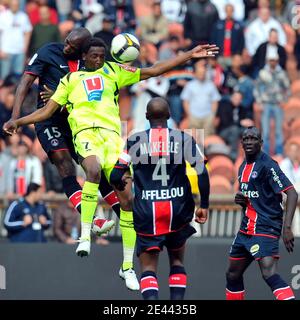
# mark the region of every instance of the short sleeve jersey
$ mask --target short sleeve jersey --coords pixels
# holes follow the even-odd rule
[[[186,161],[201,171],[200,165],[204,166],[204,158],[203,154],[193,138],[188,134],[178,130],[174,130],[167,128],[152,128],[150,130],[139,132],[129,137],[126,144],[125,151],[120,157],[120,163],[132,162],[134,177],[134,188],[135,194],[133,208],[135,229],[138,234],[152,236],[170,233],[178,230],[191,221],[193,217],[195,206],[194,200],[191,191],[191,187],[186,172]]]
[[[70,72],[78,71],[80,62],[79,60],[68,60],[63,53],[64,44],[60,43],[49,43],[40,48],[33,56],[29,62],[25,69],[25,73],[29,74],[33,74],[39,78],[39,93],[45,90],[43,86],[45,85],[52,90],[55,91],[60,81],[60,79]],[[38,94],[38,109],[45,105]]]
[[[102,68],[92,72],[83,70],[66,75],[61,81],[55,93],[51,98],[60,105],[67,105],[69,113],[68,119],[73,135],[85,129],[99,127],[115,131],[120,135],[121,127],[121,123],[119,113],[119,107],[118,100],[120,88],[136,83],[140,80],[140,69],[125,65],[118,64],[113,62],[105,62]]]
[[[238,176],[239,182],[239,189],[248,199],[247,207],[243,211],[243,217],[240,231],[252,235],[259,235],[280,236],[283,219],[283,215],[282,192],[294,187],[292,184],[282,171],[276,161],[263,152],[261,152],[254,163],[247,163],[245,160],[240,167]]]

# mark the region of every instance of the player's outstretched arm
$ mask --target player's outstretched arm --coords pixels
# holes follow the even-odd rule
[[[11,135],[17,131],[18,127],[25,125],[32,124],[45,120],[51,117],[56,110],[61,106],[54,101],[54,100],[50,99],[48,103],[42,108],[37,110],[31,114],[21,118],[14,120],[10,120],[3,125],[3,130],[6,134]]]
[[[205,44],[207,45],[199,45],[192,49],[184,53],[177,55],[175,58],[160,62],[159,62],[152,66],[148,68],[141,68],[140,80],[145,80],[151,77],[155,77],[160,75],[172,69],[177,66],[182,64],[193,58],[201,58],[214,57],[219,52],[219,48],[215,45]]]
[[[12,114],[11,119],[13,120],[17,119],[20,115],[20,111],[26,96],[30,88],[37,77],[36,75],[24,73],[22,77],[19,85],[18,85],[15,97],[15,102],[14,102]]]
[[[285,192],[287,196],[286,207],[286,211],[284,219],[283,228],[283,240],[286,248],[288,252],[293,252],[294,242],[294,237],[291,227],[292,229],[292,222],[295,210],[296,210],[297,203],[298,199],[298,195],[295,189],[291,188],[285,191]]]

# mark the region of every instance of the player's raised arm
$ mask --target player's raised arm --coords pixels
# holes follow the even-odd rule
[[[42,108],[37,110],[31,114],[21,118],[14,120],[10,120],[3,125],[3,130],[6,134],[11,135],[17,131],[18,127],[25,125],[32,124],[45,120],[51,117],[54,113],[60,106],[58,103],[51,99],[50,99],[48,103]]]
[[[165,61],[159,62],[148,68],[141,68],[140,80],[145,80],[151,77],[155,77],[160,75],[172,69],[177,66],[182,64],[193,58],[201,58],[214,57],[219,52],[219,48],[215,45],[205,44],[207,45],[199,45],[192,49],[184,53],[178,55],[174,58]]]
[[[27,94],[30,88],[37,77],[36,75],[32,74],[24,73],[20,81],[20,84],[18,85],[15,97],[11,119],[13,120],[17,119],[20,115],[20,111]]]

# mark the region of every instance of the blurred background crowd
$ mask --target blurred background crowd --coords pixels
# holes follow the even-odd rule
[[[145,129],[148,125],[144,117],[146,104],[153,97],[161,96],[169,100],[171,111],[170,126],[182,129],[204,129],[204,146],[211,178],[211,192],[216,195],[233,194],[237,189],[237,169],[243,158],[239,137],[244,127],[255,125],[262,129],[265,151],[278,161],[284,171],[300,192],[300,4],[298,0],[141,0],[0,0],[0,127],[10,118],[15,97],[15,92],[25,65],[39,48],[47,43],[63,41],[73,27],[86,26],[95,37],[100,37],[109,45],[114,35],[123,32],[135,33],[141,43],[140,56],[132,65],[145,68],[160,60],[169,59],[198,44],[212,43],[220,47],[219,57],[190,62],[162,76],[141,82],[121,92],[120,101],[120,113],[128,132]],[[18,135],[6,137],[0,132],[0,196],[8,200],[24,195],[30,183],[40,184],[49,197],[63,192],[59,176],[40,146],[32,126],[22,128]],[[24,104],[23,114],[31,113],[36,107],[37,87],[33,86]],[[194,193],[198,192],[193,172],[190,167],[188,172]],[[79,179],[84,179],[79,168],[78,173]],[[62,236],[61,241],[68,241]]]

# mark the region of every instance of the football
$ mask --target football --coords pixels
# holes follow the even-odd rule
[[[134,35],[127,33],[122,33],[117,35],[113,38],[113,39],[111,43],[111,54],[113,58],[117,61],[121,63],[126,63],[134,61],[139,55],[140,45],[139,41]]]

